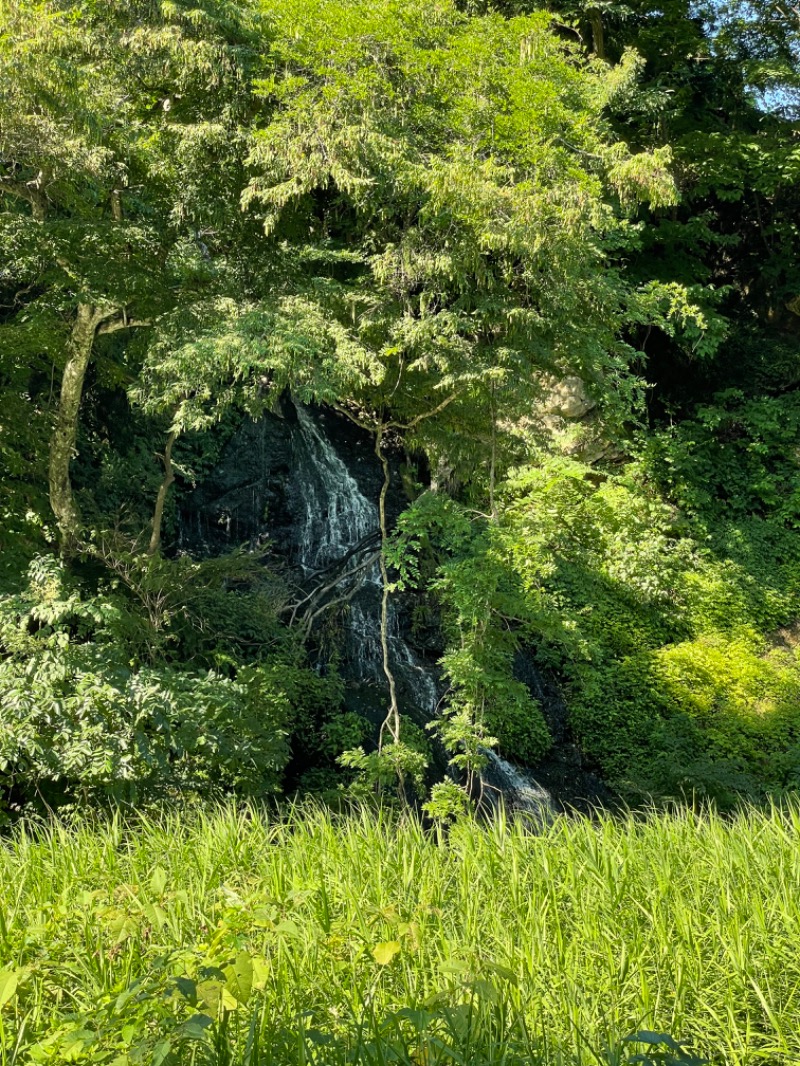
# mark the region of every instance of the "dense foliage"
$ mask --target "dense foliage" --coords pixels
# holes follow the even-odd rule
[[[424,793],[430,751],[417,724],[402,715],[389,655],[390,597],[397,597],[438,657],[444,687],[432,733],[469,793],[492,748],[534,766],[554,743],[540,700],[518,668],[522,658],[561,687],[583,756],[628,800],[695,796],[725,805],[782,793],[800,784],[800,482],[798,478],[800,351],[800,174],[797,13],[775,3],[574,3],[300,0],[183,3],[8,0],[0,10],[0,702],[0,810],[9,813],[92,801],[133,803],[234,792],[261,797],[296,788]],[[279,410],[286,398],[336,409],[374,442],[374,461],[384,480],[377,507],[386,716],[381,727],[355,706],[337,669],[348,596],[326,611],[295,580],[277,545],[205,559],[180,550],[177,502],[207,478],[244,419]],[[456,815],[466,799],[453,782],[438,783],[429,812]],[[397,517],[387,502],[402,479],[405,510]]]

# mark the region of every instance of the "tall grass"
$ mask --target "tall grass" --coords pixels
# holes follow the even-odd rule
[[[688,812],[595,822],[562,819],[538,833],[502,819],[489,826],[466,822],[444,837],[426,832],[415,820],[372,811],[339,818],[315,809],[277,820],[253,809],[229,806],[188,816],[166,815],[125,826],[122,821],[20,829],[0,847],[1,1036],[4,1066],[26,1062],[157,1063],[417,1063],[615,1062],[628,1055],[621,1037],[642,1030],[670,1033],[716,1063],[785,1064],[800,1062],[800,810],[746,811],[732,820]]]

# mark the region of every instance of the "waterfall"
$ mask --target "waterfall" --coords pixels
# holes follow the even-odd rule
[[[538,784],[531,774],[519,767],[515,766],[489,749],[485,751],[488,761],[482,777],[484,788],[491,800],[502,796],[505,803],[515,810],[531,814],[545,822],[550,821],[555,813],[551,797],[548,791]]]
[[[358,680],[385,685],[380,626],[382,587],[380,567],[374,557],[380,546],[378,505],[368,499],[316,419],[298,403],[294,466],[297,497],[297,560],[308,581],[318,586],[333,583],[338,597],[347,601],[344,619],[345,653],[350,669]],[[390,599],[388,617],[389,662],[405,704],[422,724],[436,715],[440,696],[432,672],[403,638],[395,604]],[[511,808],[547,822],[554,814],[550,795],[529,774],[488,750],[487,765],[482,776],[485,797],[495,804],[501,799]]]
[[[296,408],[299,432],[298,471],[304,472],[303,501],[305,512],[302,518],[299,539],[299,560],[304,570],[311,572],[339,562],[368,538],[379,531],[378,509],[361,492],[357,483],[307,410],[298,404]]]
[[[344,462],[308,410],[297,403],[297,423],[295,469],[299,480],[298,563],[309,580],[325,585],[326,575],[335,581],[336,595],[347,600],[345,615],[345,653],[358,680],[382,684],[385,680],[380,621],[382,590],[381,572],[377,560],[369,561],[381,545],[378,506],[366,497]],[[390,666],[409,703],[427,720],[436,710],[438,699],[436,684],[430,672],[403,638],[394,604],[389,601],[388,634]]]
[[[347,704],[377,724],[386,687],[380,621],[383,590],[378,555],[380,544],[378,501],[383,476],[369,437],[330,410],[304,407],[284,397],[276,411],[255,422],[245,420],[222,450],[219,461],[196,488],[179,498],[178,550],[202,557],[222,555],[236,545],[268,545],[290,569],[297,588],[286,619],[304,636],[315,630],[324,640],[325,618],[340,618],[342,676],[350,685]],[[554,687],[542,679],[531,657],[520,654],[514,664],[515,673],[547,710],[556,748],[547,766],[540,767],[557,803],[580,809],[613,803],[613,795],[581,763],[580,754],[569,733],[566,706]],[[391,669],[395,678],[401,711],[421,726],[437,717],[442,689],[436,668],[413,644],[406,615],[407,601],[400,596],[389,599],[387,636]],[[525,771],[489,752],[484,776],[486,800],[503,796],[510,807],[531,811],[547,805],[543,790]],[[389,495],[390,514],[396,513],[402,503],[395,488]],[[433,743],[440,770],[446,762],[446,752]],[[319,668],[324,670],[324,654],[321,650]]]
[[[387,680],[384,671],[380,624],[383,589],[379,560],[380,532],[378,502],[383,476],[369,438],[332,411],[305,407],[286,398],[277,411],[256,422],[245,422],[223,452],[219,464],[183,503],[179,512],[178,549],[204,556],[228,553],[233,544],[249,543],[252,548],[267,542],[290,568],[296,585],[286,618],[304,637],[316,631],[324,641],[324,619],[338,616],[342,675],[349,684],[348,705],[377,725],[383,716]],[[389,597],[387,635],[390,668],[395,679],[400,710],[422,727],[437,717],[442,691],[436,667],[417,651],[409,639],[404,599]],[[543,791],[521,771],[489,752],[484,777],[484,798],[495,801],[502,794],[511,808],[531,811],[544,805]],[[448,760],[445,750],[434,739],[434,751],[440,770]],[[401,502],[393,491],[389,497],[390,512],[395,513]],[[320,650],[319,669],[325,670],[325,652]]]

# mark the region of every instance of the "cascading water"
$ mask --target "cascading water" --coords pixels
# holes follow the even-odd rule
[[[367,437],[333,413],[293,404],[288,398],[273,412],[257,422],[245,422],[222,454],[219,463],[180,507],[179,549],[201,555],[223,554],[236,545],[249,544],[252,549],[264,544],[293,567],[299,585],[287,619],[306,637],[336,610],[342,619],[342,671],[346,679],[375,686],[375,692],[351,686],[352,705],[376,723],[383,717],[377,691],[386,687],[380,624],[383,590],[379,565],[380,537],[378,505],[382,474]],[[441,691],[436,670],[406,641],[401,602],[389,599],[387,635],[390,667],[394,677],[401,711],[423,726],[437,716]],[[490,752],[484,776],[484,799],[495,802],[502,794],[510,807],[541,811],[543,790],[520,770]],[[390,511],[397,511],[400,501],[389,494]],[[436,752],[442,766],[446,760],[444,751]],[[536,675],[525,679],[529,686],[538,681]]]
[[[302,481],[302,512],[299,516],[298,561],[306,576],[322,588],[332,584],[339,599],[346,602],[345,641],[347,658],[359,680],[381,683],[385,681],[380,625],[382,585],[377,556],[380,539],[378,506],[367,499],[345,464],[307,409],[297,404],[296,474]],[[435,681],[401,635],[397,613],[390,602],[388,617],[388,639],[391,668],[407,695],[411,707],[427,720],[434,712],[439,701]]]
[[[482,776],[483,794],[492,802],[502,797],[504,803],[514,809],[530,813],[545,822],[550,821],[555,813],[550,794],[530,774],[491,751],[487,750],[488,764]]]
[[[255,422],[245,421],[222,448],[219,460],[190,493],[184,492],[179,501],[178,550],[205,557],[225,554],[238,546],[267,547],[272,554],[291,566],[299,587],[286,619],[305,638],[336,611],[342,620],[342,673],[348,681],[370,683],[350,686],[347,705],[377,723],[382,719],[382,692],[386,688],[380,630],[382,587],[378,557],[380,538],[377,502],[383,477],[368,436],[329,410],[303,408],[285,397],[274,411]],[[515,676],[527,685],[544,710],[554,739],[553,752],[537,769],[559,809],[592,810],[615,803],[615,797],[582,761],[580,751],[569,730],[567,708],[555,685],[538,671],[533,657],[521,651],[514,663]],[[421,725],[436,717],[441,691],[437,671],[407,638],[404,600],[392,597],[389,603],[388,636],[390,665],[396,682],[401,711]],[[542,790],[526,770],[489,753],[483,777],[486,803],[502,795],[507,805],[528,810],[542,809]],[[388,501],[390,514],[396,514],[403,501],[391,490]],[[436,749],[440,768],[446,760],[443,751]]]
[[[305,509],[299,536],[299,562],[307,572],[318,571],[338,562],[378,532],[378,510],[362,493],[357,483],[307,410],[297,404],[297,471],[304,479],[302,499]]]

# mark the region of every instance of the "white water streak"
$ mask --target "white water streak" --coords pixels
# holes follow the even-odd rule
[[[307,410],[297,404],[299,435],[306,462],[299,465],[304,474],[303,493],[304,512],[300,534],[299,560],[305,571],[311,573],[336,563],[365,540],[379,531],[379,515],[377,506],[366,498],[345,464]],[[377,563],[352,580],[361,580],[363,587],[350,602],[346,619],[348,652],[363,680],[381,683],[385,681],[380,627],[381,575]],[[420,710],[433,714],[437,708],[438,696],[434,680],[401,635],[397,613],[390,601],[388,635],[392,668],[402,679]]]

